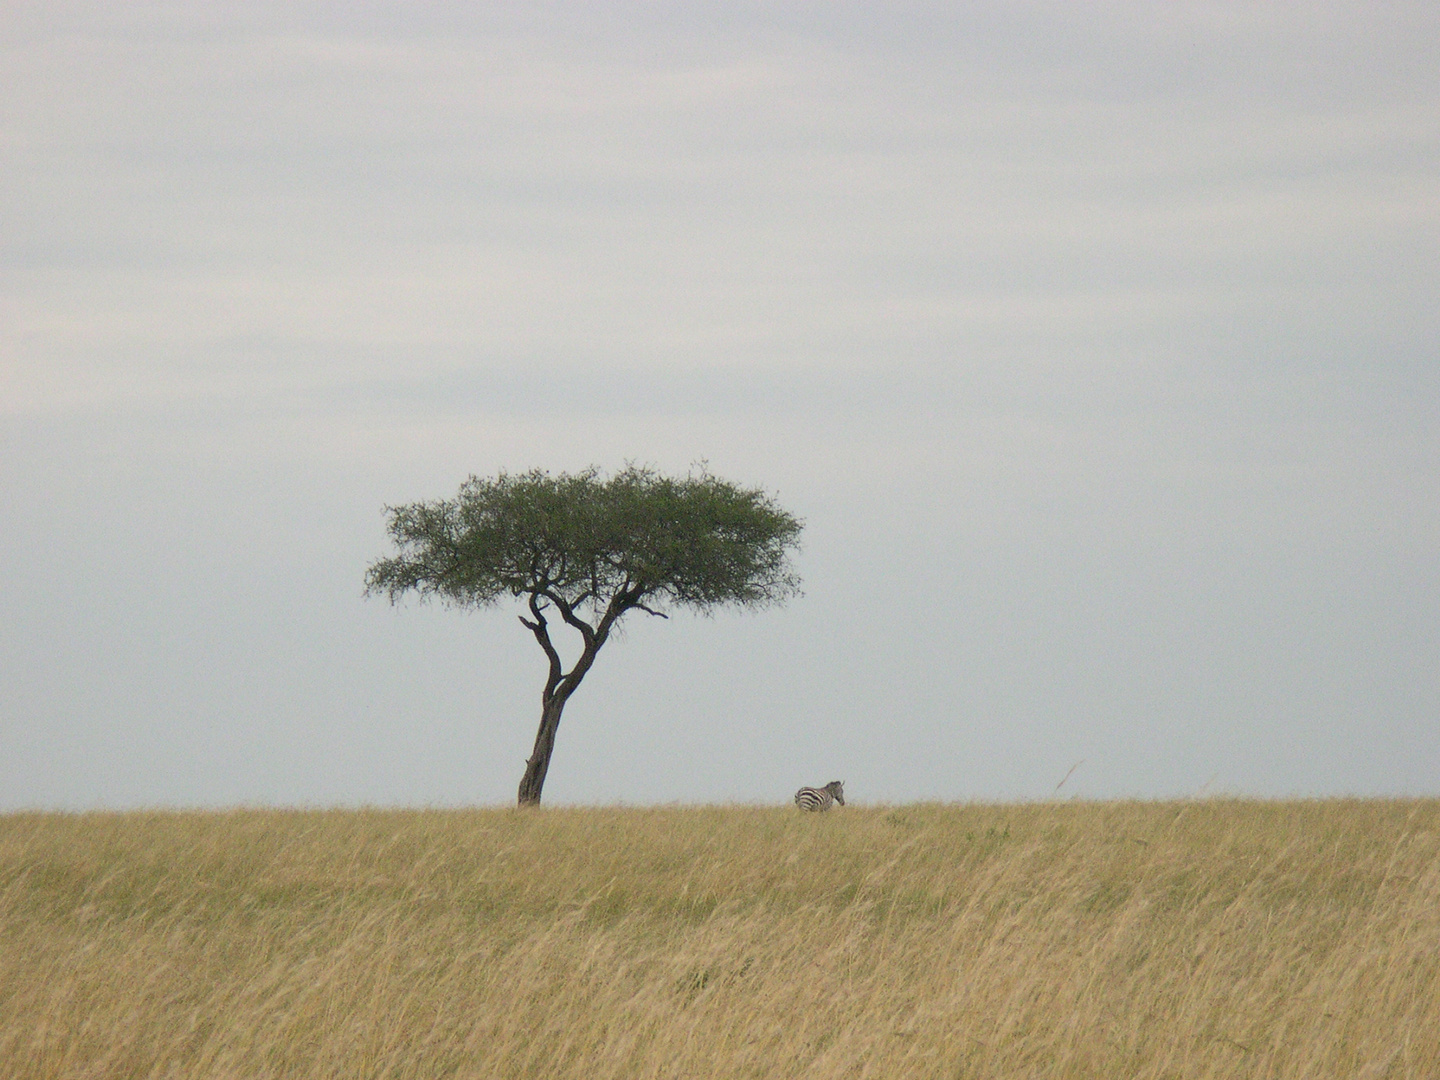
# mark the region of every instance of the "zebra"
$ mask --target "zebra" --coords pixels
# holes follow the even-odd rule
[[[833,781],[822,788],[802,787],[794,796],[795,803],[801,811],[828,811],[835,802],[844,807],[843,782]]]

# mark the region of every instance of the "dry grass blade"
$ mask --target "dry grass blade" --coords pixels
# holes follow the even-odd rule
[[[1440,801],[1253,802],[1210,800],[1192,803],[854,808],[823,815],[757,808],[8,815],[0,818],[0,1054],[5,1077],[458,1077],[491,1078],[801,1077],[1415,1077],[1440,1077]]]

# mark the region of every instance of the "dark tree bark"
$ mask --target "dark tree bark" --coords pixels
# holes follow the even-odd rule
[[[527,762],[518,793],[518,806],[539,805],[551,755],[553,751],[555,738],[565,701],[552,701],[543,707],[542,716],[533,751]]]

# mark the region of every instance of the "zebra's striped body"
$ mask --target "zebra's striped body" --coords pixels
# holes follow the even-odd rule
[[[822,788],[802,787],[793,798],[799,810],[821,812],[829,810],[834,802],[844,807],[843,782],[833,781]]]

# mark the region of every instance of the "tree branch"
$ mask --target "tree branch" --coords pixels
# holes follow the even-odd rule
[[[553,589],[547,589],[543,593],[559,610],[565,622],[579,631],[584,639],[586,650],[594,649],[596,638],[596,629],[575,614],[573,606]]]
[[[531,593],[529,605],[535,621],[528,620],[523,616],[519,616],[520,621],[532,632],[546,654],[549,662],[549,670],[546,684],[542,694],[542,704],[548,705],[564,676],[562,661],[548,634],[547,621],[544,617],[537,593]]]

